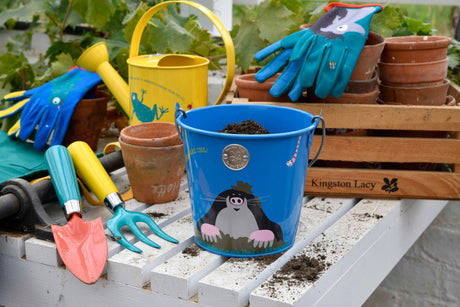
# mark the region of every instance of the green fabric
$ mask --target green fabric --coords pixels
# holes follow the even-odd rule
[[[47,169],[44,159],[44,153],[35,149],[32,143],[24,142],[20,140],[11,139],[5,131],[0,131],[0,184],[7,180],[20,177],[28,179],[27,178],[37,177],[40,175],[44,175]]]

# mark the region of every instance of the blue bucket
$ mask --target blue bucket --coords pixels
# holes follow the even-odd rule
[[[325,129],[322,118],[297,109],[277,106],[246,104],[229,104],[194,109],[186,112],[176,106],[176,125],[184,144],[185,157],[196,243],[204,249],[217,254],[233,257],[252,257],[278,253],[290,248],[294,242],[301,210],[307,170],[319,154],[308,164],[310,145],[319,120],[323,122],[323,142]],[[239,123],[249,119],[254,120],[268,130],[269,134],[257,135],[219,133],[230,123]]]

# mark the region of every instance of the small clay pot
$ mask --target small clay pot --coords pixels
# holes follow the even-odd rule
[[[341,97],[337,98],[330,95],[323,99],[321,99],[316,96],[310,97],[312,96],[307,96],[307,102],[314,103],[331,103],[354,104],[373,104],[377,103],[377,99],[379,94],[379,89],[377,86],[373,91],[365,93],[350,93],[344,92]]]
[[[152,204],[169,202],[177,198],[180,186],[180,182],[185,170],[185,162],[183,144],[178,134],[174,123],[166,122],[154,122],[150,123],[143,123],[127,127],[120,131],[120,136],[119,140],[122,152],[124,162],[133,193],[135,199],[141,202]]]
[[[456,106],[457,104],[455,97],[451,96],[452,95],[447,95],[447,97],[445,99],[445,103],[441,105],[448,106]],[[403,103],[395,102],[384,102],[381,98],[377,98],[377,104],[397,105],[403,105]]]
[[[447,77],[448,64],[448,60],[446,57],[440,60],[429,62],[405,63],[389,63],[381,62],[378,64],[379,76],[381,81],[387,83],[421,83],[441,81]]]
[[[155,204],[169,202],[175,200],[178,195],[180,187],[180,183],[185,171],[185,161],[183,144],[163,147],[148,147],[132,145],[125,142],[119,138],[124,163],[133,193],[134,198],[141,202],[149,204]]]
[[[442,105],[446,103],[446,98],[450,82],[447,78],[442,82],[432,85],[425,85],[417,86],[413,84],[408,86],[404,84],[397,84],[389,85],[382,82],[380,85],[380,99],[385,103],[390,102],[411,105]]]
[[[261,101],[284,102],[292,102],[287,93],[279,97],[274,97],[270,95],[269,91],[280,74],[279,73],[263,82],[258,82],[255,78],[255,73],[245,74],[236,76],[234,80],[236,85],[238,89],[238,97],[243,98],[248,98],[249,101]]]
[[[361,52],[352,74],[350,80],[364,80],[372,78],[375,71],[376,66],[380,59],[383,50],[385,46],[385,40],[382,36],[378,34],[370,31],[365,44]]]
[[[386,38],[384,49],[381,56],[381,61],[387,63],[419,63],[435,61],[439,61],[446,58],[448,47],[451,41],[451,38],[443,36],[402,36],[400,37],[392,37]]]
[[[107,103],[110,98],[109,94],[103,91],[97,91],[96,98],[90,99],[82,99],[76,106],[73,113],[66,133],[62,145],[67,146],[76,141],[83,141],[87,143],[93,151],[97,150],[98,142],[101,131],[104,125],[104,120],[106,113]]]
[[[143,123],[129,126],[120,131],[120,136],[123,141],[130,144],[139,146],[152,147],[160,147],[178,145],[182,143],[177,131],[176,127],[174,123],[166,122],[153,122],[149,123]]]
[[[378,86],[378,75],[377,71],[374,70],[374,72],[372,78],[355,80],[350,80],[345,89],[346,94],[347,93],[367,93],[375,91],[375,90]]]

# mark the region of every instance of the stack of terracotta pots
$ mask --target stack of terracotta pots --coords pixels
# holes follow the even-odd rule
[[[450,82],[447,78],[448,63],[447,50],[451,40],[449,37],[439,36],[403,36],[401,37],[391,37],[386,39],[386,43],[381,57],[381,61],[378,66],[380,81],[380,102],[386,104],[434,105],[442,105],[447,103],[447,93]]]

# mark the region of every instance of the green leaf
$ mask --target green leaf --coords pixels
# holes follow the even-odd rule
[[[237,35],[234,39],[236,59],[236,61],[245,73],[249,68],[254,59],[254,55],[260,50],[266,46],[265,41],[259,37],[259,30],[257,24],[246,19],[242,23]]]
[[[61,54],[66,54],[71,55],[72,59],[77,59],[83,51],[79,50],[79,46],[77,42],[75,41],[65,42],[61,41],[57,41],[53,43],[50,46],[47,50],[45,57],[50,59],[50,62],[55,62]]]
[[[80,15],[83,20],[92,25],[98,28],[104,27],[104,25],[108,23],[112,14],[114,10],[114,6],[110,0],[99,0],[95,1],[87,0],[74,0],[72,8]]]
[[[425,23],[421,20],[416,19],[407,17],[405,17],[405,21],[409,29],[414,33],[418,35],[430,35],[432,34],[431,29],[431,25],[427,23]]]
[[[128,14],[124,19],[124,23],[126,26],[124,31],[124,35],[125,39],[129,42],[131,42],[132,37],[135,27],[136,27],[139,20],[146,11],[149,8],[144,4],[142,2],[132,14]],[[145,33],[148,33],[148,29],[144,29],[141,41],[141,46],[147,47],[150,46],[150,42],[148,40],[148,35]],[[146,49],[150,49],[152,48],[148,48]]]
[[[178,24],[177,24],[175,20],[168,20],[167,24],[163,24],[160,20],[154,18],[153,22],[154,26],[151,28],[150,41],[152,41],[154,50],[160,53],[178,53],[190,50],[193,42],[194,37],[185,29]]]
[[[28,62],[28,61],[22,53],[18,55],[10,53],[5,53],[0,56],[0,84],[2,88],[7,84],[9,84],[12,91],[15,91],[29,89],[34,79],[34,75],[33,68]]]
[[[393,35],[394,30],[401,28],[401,24],[403,23],[403,16],[401,11],[399,8],[389,5],[384,7],[383,11],[373,16],[372,21],[370,27],[370,31],[378,33],[385,37],[388,37]]]
[[[24,21],[32,21],[34,16],[39,14],[39,12],[44,12],[47,6],[45,0],[34,0],[36,1],[31,1],[18,8],[9,10],[2,11],[0,14],[0,29],[4,28],[4,24],[9,20]]]
[[[276,41],[282,38],[288,34],[293,26],[301,23],[301,18],[277,1],[266,1],[261,3],[256,19],[254,22],[258,27],[260,31],[260,35],[261,39],[266,40],[271,43]]]

